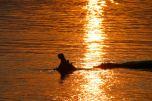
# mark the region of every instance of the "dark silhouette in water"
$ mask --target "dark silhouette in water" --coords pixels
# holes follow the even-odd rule
[[[61,75],[61,78],[62,80],[66,78],[64,77],[67,77],[67,75],[72,73],[77,70],[92,70],[92,69],[78,68],[76,68],[73,64],[68,61],[70,60],[66,60],[66,59],[63,53],[59,53],[61,54],[58,54],[58,58],[60,59],[60,63],[58,67],[53,70],[57,70]]]
[[[101,65],[97,66],[94,67],[97,68],[106,69],[121,68],[134,69],[138,70],[142,70],[151,71],[152,73],[152,61],[131,61],[133,62],[118,63],[102,63]],[[63,53],[59,53],[61,54],[58,54],[58,58],[60,59],[60,63],[58,67],[53,70],[57,70],[61,75],[61,79],[64,79],[68,74],[72,73],[76,70],[93,70],[91,69],[77,68],[70,63],[68,59],[67,61]]]
[[[72,65],[73,64],[68,61],[70,60],[66,60],[63,53],[59,53],[61,54],[58,54],[58,58],[60,59],[60,64],[57,68],[53,69],[56,70],[61,74],[61,78],[62,78],[68,74],[69,74],[76,70],[76,68]]]
[[[94,67],[96,68],[107,69],[120,68],[124,68],[133,69],[140,70],[151,71],[152,73],[152,60],[148,60],[150,61],[135,61],[122,63],[118,64],[120,63],[102,63],[101,65],[97,66]]]

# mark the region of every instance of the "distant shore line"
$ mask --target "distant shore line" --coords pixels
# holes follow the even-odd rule
[[[144,61],[133,61],[121,63],[103,63],[98,66],[94,66],[94,68],[109,69],[117,68],[121,68],[136,69],[140,70],[151,71],[152,73],[152,60],[146,60]]]

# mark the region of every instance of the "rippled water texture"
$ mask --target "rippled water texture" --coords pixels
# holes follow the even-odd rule
[[[49,71],[60,63],[57,58],[57,54],[62,52],[77,68],[91,68],[104,62],[114,62],[118,63],[130,61],[145,60],[152,60],[152,12],[152,0],[75,0],[0,0],[0,100],[5,101],[15,100],[16,101],[20,100],[31,101],[48,101],[52,100],[61,101],[119,101],[123,100],[126,101],[148,101],[152,100],[152,76],[151,72],[123,69],[99,70],[101,69],[89,70],[82,70],[76,71],[63,80],[60,79],[60,75],[56,72]]]

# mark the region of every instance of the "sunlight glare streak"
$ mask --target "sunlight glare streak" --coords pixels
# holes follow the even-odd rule
[[[104,16],[104,8],[106,5],[106,1],[104,0],[88,0],[87,11],[86,21],[85,30],[84,43],[86,46],[86,51],[84,55],[82,66],[82,68],[93,68],[93,66],[96,66],[100,64],[103,57],[106,53],[105,53],[103,48],[105,47],[104,40],[105,42],[106,36],[104,30],[104,24],[103,26]],[[112,76],[112,74],[108,71],[102,71],[96,70],[98,71],[93,70],[95,71],[83,72],[82,71],[84,80],[80,86],[81,86],[81,92],[83,92],[79,95],[80,101],[108,101],[113,96],[108,95],[105,89],[108,87],[106,86],[105,86]],[[115,1],[110,1],[113,2]]]
[[[118,5],[118,3],[113,0],[110,0],[111,3]]]
[[[101,59],[103,54],[102,49],[104,45],[103,46],[103,42],[105,38],[105,36],[103,28],[103,24],[102,24],[104,19],[102,18],[103,16],[103,8],[106,4],[107,3],[103,0],[104,1],[94,0],[89,0],[88,3],[87,7],[87,11],[86,22],[87,22],[85,26],[86,26],[85,31],[86,29],[86,34],[84,38],[84,42],[85,42],[87,48],[85,49],[87,49],[85,55],[84,54],[84,59],[83,68],[91,68],[96,65],[100,65],[98,64],[101,63]]]
[[[82,98],[80,99],[78,100],[80,101],[108,101],[108,98],[109,100],[111,96],[106,95],[106,93],[104,89],[105,87],[105,85],[108,79],[110,79],[112,77],[110,72],[108,71],[91,71],[93,72],[89,71],[91,72],[83,72],[83,76],[84,74],[83,78],[85,81],[86,82],[81,85],[81,90],[82,94],[78,96],[80,97],[78,98]],[[108,77],[106,78],[101,78],[101,75],[105,77]]]

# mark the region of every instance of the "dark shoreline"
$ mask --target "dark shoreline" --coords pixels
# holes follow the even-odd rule
[[[97,66],[94,67],[96,68],[107,69],[122,68],[132,69],[139,70],[149,71],[152,72],[152,60],[147,60],[145,61],[135,61],[120,63],[102,63],[101,65]]]

